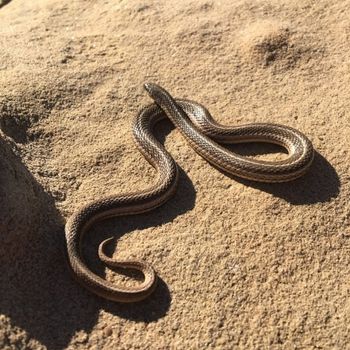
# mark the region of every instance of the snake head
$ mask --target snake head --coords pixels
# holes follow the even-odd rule
[[[147,83],[144,83],[144,87],[147,92],[148,92],[151,96],[153,92],[162,87],[160,87],[160,86],[154,83],[149,82],[145,82]]]
[[[153,83],[148,82],[148,83],[143,84],[145,89],[153,100],[160,106],[163,106],[163,102],[171,100],[172,102],[173,98],[172,97],[165,89],[158,85]]]

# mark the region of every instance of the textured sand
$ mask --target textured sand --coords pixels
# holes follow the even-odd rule
[[[350,3],[346,1],[252,1],[154,1],[14,0],[0,9],[0,195],[0,349],[7,349],[317,349],[346,349],[350,341],[350,203],[349,141],[350,125]],[[177,195],[159,210],[139,217],[114,220],[98,225],[85,242],[84,249],[92,268],[103,275],[103,268],[96,260],[96,248],[102,237],[121,236],[118,246],[120,256],[146,259],[158,270],[161,281],[154,295],[142,304],[120,305],[99,299],[76,284],[69,274],[62,251],[65,219],[79,206],[103,195],[143,189],[155,182],[155,172],[133,145],[130,126],[137,111],[150,101],[142,87],[144,81],[159,82],[179,97],[191,98],[206,105],[216,119],[225,124],[233,124],[269,121],[293,126],[309,136],[318,152],[309,174],[298,180],[285,184],[259,184],[229,177],[215,169],[193,152],[178,133],[166,121],[157,128],[157,134],[182,168]],[[269,159],[282,158],[279,147],[240,145],[231,148],[239,153]],[[107,277],[121,283],[138,283],[108,272]]]

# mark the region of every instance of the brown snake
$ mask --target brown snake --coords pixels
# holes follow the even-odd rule
[[[73,274],[82,285],[92,292],[107,299],[120,302],[133,302],[141,300],[150,295],[155,288],[157,279],[153,268],[145,262],[113,259],[104,254],[104,247],[112,238],[103,241],[100,245],[98,251],[100,260],[108,266],[140,270],[144,276],[144,281],[137,287],[126,287],[116,286],[95,274],[87,266],[83,259],[81,250],[82,240],[85,234],[93,224],[104,219],[124,215],[137,214],[152,210],[166,202],[175,192],[178,179],[178,169],[174,160],[161,144],[155,138],[152,133],[153,128],[156,123],[167,116],[178,129],[195,151],[215,166],[228,173],[247,179],[264,182],[283,182],[292,180],[304,174],[311,165],[314,153],[312,144],[302,133],[290,127],[267,123],[257,123],[232,127],[222,126],[215,122],[207,110],[203,106],[192,101],[172,98],[170,94],[158,85],[146,83],[145,88],[155,102],[142,109],[135,119],[133,126],[134,138],[139,150],[150,163],[158,171],[158,179],[154,186],[138,193],[130,193],[106,197],[92,202],[82,207],[69,218],[65,230],[68,258]],[[287,159],[273,162],[252,159],[231,152],[217,143],[244,143],[247,142],[264,142],[278,144],[287,149],[289,155]]]

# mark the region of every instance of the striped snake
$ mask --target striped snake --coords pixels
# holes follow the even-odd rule
[[[147,82],[144,87],[155,103],[149,105],[142,109],[135,119],[133,126],[133,134],[138,149],[156,170],[158,174],[158,179],[152,187],[140,192],[109,196],[92,202],[80,208],[68,220],[65,229],[68,259],[73,275],[82,285],[92,292],[104,298],[119,302],[133,302],[142,300],[151,294],[155,288],[157,279],[155,272],[149,264],[141,261],[113,259],[104,254],[105,247],[113,238],[106,239],[99,245],[98,254],[101,261],[107,266],[139,270],[144,276],[144,281],[137,287],[116,286],[92,272],[85,263],[81,251],[82,239],[91,226],[97,222],[109,218],[124,215],[137,214],[152,210],[169,200],[176,190],[178,179],[178,168],[172,157],[156,139],[152,133],[154,125],[161,119],[168,117],[196,152],[212,164],[226,172],[247,179],[263,182],[283,182],[292,180],[301,176],[307,171],[312,162],[314,153],[312,144],[302,133],[290,127],[267,123],[257,123],[232,127],[222,126],[215,122],[205,107],[195,102],[182,99],[175,99],[164,89],[157,85]],[[253,159],[239,155],[228,150],[219,144],[245,142],[264,142],[282,145],[288,152],[288,159],[273,162]]]

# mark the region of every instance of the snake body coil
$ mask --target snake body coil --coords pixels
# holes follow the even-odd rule
[[[217,124],[206,109],[202,106],[192,101],[172,98],[170,94],[158,85],[147,83],[144,87],[155,102],[141,110],[134,122],[133,128],[134,138],[139,150],[157,171],[158,179],[153,187],[138,193],[130,193],[102,198],[81,208],[69,218],[65,228],[67,247],[68,259],[74,275],[81,284],[92,292],[107,299],[120,302],[133,302],[141,300],[151,294],[156,285],[156,275],[152,267],[145,262],[113,259],[104,254],[104,247],[111,239],[106,240],[101,243],[98,251],[99,257],[107,266],[136,269],[142,272],[145,278],[143,282],[137,287],[118,287],[98,276],[89,269],[83,259],[81,249],[81,243],[85,233],[98,221],[117,216],[143,213],[161,205],[169,199],[175,192],[178,178],[178,171],[176,163],[167,151],[155,138],[152,133],[153,127],[159,120],[168,117],[186,139],[193,149],[211,163],[228,173],[247,179],[264,182],[283,182],[292,180],[304,174],[312,163],[314,152],[311,142],[300,132],[287,126],[265,123],[258,123],[233,127],[227,127]],[[229,151],[217,143],[244,143],[247,142],[264,142],[278,144],[287,149],[289,155],[287,159],[273,162],[251,159]]]

